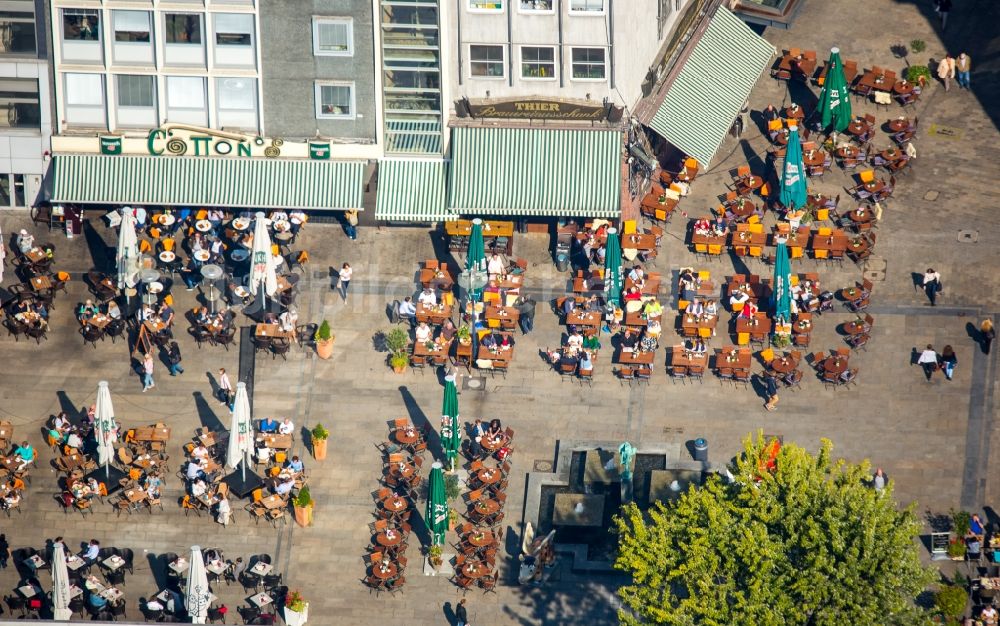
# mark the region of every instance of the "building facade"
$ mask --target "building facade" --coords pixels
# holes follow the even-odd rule
[[[2,3],[0,14],[0,82],[4,86],[0,91],[0,209],[12,207],[21,208],[30,207],[38,196],[47,164],[52,123],[48,57],[49,46],[46,34],[44,3],[40,0],[9,0]]]

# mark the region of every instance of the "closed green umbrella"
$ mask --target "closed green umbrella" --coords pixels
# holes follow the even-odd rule
[[[772,296],[772,303],[774,314],[775,326],[789,324],[791,320],[791,267],[787,247],[784,240],[779,240],[776,247]]]
[[[461,435],[458,417],[459,412],[458,407],[457,389],[454,375],[448,375],[445,379],[445,386],[442,413],[443,418],[442,439],[444,450],[451,470],[455,470],[455,463],[461,446]]]
[[[823,87],[820,94],[818,107],[821,115],[821,122],[824,128],[831,128],[838,133],[844,131],[850,123],[852,116],[852,112],[848,89],[838,48],[834,47],[831,51]]]
[[[604,285],[606,302],[615,307],[620,307],[621,301],[621,293],[624,285],[621,247],[618,235],[617,229],[610,227],[607,231]]]
[[[431,545],[444,545],[446,532],[448,524],[448,507],[444,482],[443,467],[440,462],[434,462],[432,467],[429,479],[428,497],[424,521],[432,538]]]
[[[482,219],[476,218],[472,222],[466,261],[466,268],[470,274],[473,272],[487,272],[487,264],[484,245],[482,223]],[[469,297],[476,303],[481,299],[482,290],[481,288],[470,289]]]
[[[807,201],[807,184],[805,178],[804,166],[801,145],[796,125],[790,123],[790,129],[784,162],[782,168],[781,179],[780,200],[783,205],[790,210],[803,207]]]

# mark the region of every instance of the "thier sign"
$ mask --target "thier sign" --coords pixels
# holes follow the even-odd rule
[[[601,103],[579,102],[551,99],[507,99],[484,102],[470,102],[468,106],[471,117],[478,118],[574,120],[587,121],[602,121],[608,118],[617,107],[611,105],[607,106]]]

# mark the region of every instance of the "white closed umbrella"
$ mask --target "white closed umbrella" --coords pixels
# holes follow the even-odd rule
[[[115,425],[114,414],[109,387],[107,381],[100,381],[98,385],[94,424],[94,435],[97,443],[98,453],[98,463],[107,469],[114,455],[114,433]]]
[[[263,212],[258,212],[256,215],[253,244],[251,254],[250,291],[257,296],[262,287],[266,296],[271,297],[277,292],[277,282],[276,271],[271,251],[272,244],[267,229],[268,221]]]
[[[53,606],[53,620],[69,621],[74,611],[69,609],[70,599],[70,584],[65,557],[63,542],[55,542],[53,546],[52,565],[51,571],[53,586],[51,598]]]
[[[253,431],[251,423],[249,402],[245,382],[238,382],[237,386],[232,414],[226,460],[226,466],[235,469],[242,459],[245,469],[253,449]]]
[[[212,597],[208,583],[207,574],[200,546],[192,546],[190,555],[186,597],[185,604],[187,608],[187,613],[194,624],[205,624]]]
[[[135,228],[135,219],[131,211],[123,209],[121,222],[120,226],[116,261],[118,274],[117,279],[119,289],[132,288],[138,283],[140,268],[140,262],[137,238]]]

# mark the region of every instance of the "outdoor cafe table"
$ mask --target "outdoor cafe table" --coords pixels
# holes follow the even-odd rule
[[[33,290],[38,291],[44,290],[52,288],[52,284],[50,278],[44,275],[39,276],[35,276],[30,279],[30,283]]]
[[[584,326],[597,328],[601,325],[603,318],[602,314],[597,311],[588,311],[579,307],[574,309],[566,315],[566,324],[574,326]]]
[[[489,468],[482,468],[477,473],[477,479],[485,486],[491,485],[498,482],[503,478],[502,473],[499,469]]]
[[[393,430],[391,436],[396,442],[405,445],[414,445],[419,439],[419,435],[415,428],[410,427],[408,428],[404,428]]]
[[[229,438],[229,434],[228,431],[218,431],[220,432],[207,431],[198,435],[199,442],[207,448],[213,447],[218,444],[227,442]]]
[[[748,189],[754,190],[758,189],[763,186],[765,182],[763,178],[759,176],[752,175],[743,179],[742,181]]]
[[[901,159],[904,155],[903,151],[894,147],[890,147],[880,152],[880,156],[885,160],[889,162],[893,162]]]
[[[780,374],[786,374],[796,369],[800,361],[790,355],[783,355],[773,359],[770,364],[772,370]]]
[[[800,120],[805,118],[805,112],[803,107],[796,104],[792,104],[784,109],[784,114],[787,119],[793,119]]]
[[[42,589],[32,584],[29,584],[18,587],[17,591],[26,599],[29,599],[35,596],[43,593]]]
[[[111,555],[101,563],[103,566],[110,571],[114,571],[125,565],[124,559],[118,555]],[[132,491],[140,491],[138,490],[131,490],[125,492],[127,496]]]
[[[852,336],[859,335],[865,333],[865,322],[861,320],[853,320],[855,321],[848,322],[843,325],[844,331],[848,334]]]
[[[404,536],[401,531],[395,530],[390,538],[387,531],[380,532],[376,536],[376,543],[381,546],[386,547],[392,547],[400,545]]]
[[[260,337],[281,337],[291,340],[295,335],[294,331],[282,331],[279,324],[258,323],[255,327],[255,336]]]
[[[779,239],[783,239],[789,248],[805,248],[809,243],[810,230],[808,226],[801,226],[793,232],[783,231],[775,232],[772,236],[772,245],[777,245]]]
[[[499,221],[483,220],[482,224],[483,236],[487,238],[502,237],[512,237],[514,233],[514,223],[509,221]],[[456,220],[445,222],[445,230],[447,235],[452,236],[468,236],[471,234],[472,222],[469,220]]]
[[[396,577],[398,570],[395,563],[390,562],[386,565],[378,563],[372,566],[372,571],[373,575],[382,580],[389,580]]]
[[[497,450],[504,446],[507,442],[507,440],[505,436],[501,434],[494,438],[484,435],[480,440],[480,445],[486,450],[492,452]]]
[[[881,179],[876,179],[863,184],[863,189],[872,194],[876,194],[882,191],[885,185],[884,181]]]
[[[451,340],[443,342],[436,341],[424,342],[413,342],[413,355],[432,358],[439,357],[447,357],[449,353],[451,344]],[[427,346],[430,342],[430,347]]]
[[[803,151],[803,161],[804,165],[813,167],[823,165],[826,159],[826,152],[820,149],[808,151]]]
[[[696,246],[701,245],[707,246],[714,245],[722,246],[726,244],[727,236],[725,233],[721,234],[710,234],[692,233],[691,240],[692,245]]]
[[[860,148],[854,145],[849,144],[837,148],[835,152],[839,158],[848,159],[856,158],[860,156]]]
[[[841,230],[830,235],[820,235],[817,233],[812,234],[812,240],[811,245],[813,250],[845,251],[848,243],[848,238]]]
[[[257,441],[261,442],[266,447],[278,450],[286,450],[292,447],[292,435],[276,434],[262,434],[257,437]]]
[[[76,571],[86,566],[86,562],[80,557],[74,554],[66,554],[66,564],[68,569],[72,571]]]
[[[859,136],[867,133],[870,129],[870,125],[862,119],[854,119],[847,127],[847,132],[852,135]]]
[[[103,313],[99,313],[86,320],[86,323],[91,326],[95,327],[99,329],[103,329],[111,323],[112,319],[111,317]]]
[[[629,351],[620,350],[615,361],[622,365],[653,365],[655,358],[655,351],[641,351],[637,350]]]
[[[477,579],[489,573],[489,568],[484,563],[477,561],[468,561],[461,567],[461,573],[466,577],[472,579]]]
[[[753,214],[756,207],[755,203],[749,198],[743,197],[738,199],[729,205],[730,210],[739,218],[746,218]]]
[[[473,505],[474,510],[482,516],[488,516],[492,515],[500,510],[500,502],[491,498],[483,498],[476,501]]]
[[[184,557],[179,557],[167,565],[173,571],[178,574],[184,574],[188,569],[189,565],[188,560]]]
[[[271,573],[273,569],[272,565],[261,561],[257,561],[254,566],[250,568],[249,572],[259,577],[265,576]]]
[[[704,315],[696,316],[682,312],[680,315],[681,328],[684,336],[696,336],[701,329],[715,330],[718,320],[718,315]]]
[[[392,514],[395,514],[407,510],[408,506],[407,500],[399,496],[389,496],[382,501],[381,505],[384,510]]]
[[[22,561],[31,568],[35,570],[44,567],[46,563],[40,556],[36,554]]]
[[[389,471],[391,475],[397,477],[397,478],[408,479],[413,476],[415,472],[415,466],[411,463],[403,461],[399,462],[394,462],[389,464]]]
[[[220,560],[214,560],[206,563],[206,570],[215,575],[216,576],[220,576],[226,571],[227,567],[226,563]]]
[[[423,287],[435,287],[447,291],[451,289],[454,284],[454,280],[448,269],[444,267],[432,268],[425,267],[420,270],[419,281]]]
[[[875,90],[887,92],[892,91],[896,83],[894,72],[882,72],[878,74],[868,69],[859,80],[856,87],[868,87]]]
[[[280,508],[286,505],[285,500],[279,495],[273,494],[262,499],[260,502],[266,509],[271,510]]]
[[[874,217],[874,211],[869,207],[857,207],[859,208],[849,211],[847,214],[852,222],[857,225],[870,223]]]
[[[635,234],[622,235],[620,241],[622,248],[635,249],[639,251],[651,251],[656,249],[656,235],[648,233],[633,233]]]
[[[863,295],[863,290],[859,288],[855,287],[848,287],[841,290],[840,294],[843,299],[850,302],[855,302],[861,299]]]
[[[171,428],[163,426],[159,427],[153,426],[139,427],[135,429],[134,440],[142,442],[167,442],[170,438]]]
[[[519,318],[519,312],[516,307],[506,306],[502,307],[494,306],[487,306],[485,312],[485,319],[490,320],[496,319],[501,321],[506,319],[512,322],[517,322]]]
[[[728,346],[717,351],[715,368],[729,368],[743,370],[749,370],[751,366],[751,350],[732,346]]]
[[[46,252],[41,247],[36,246],[28,250],[29,251],[25,253],[25,257],[30,261],[34,263],[38,263],[46,258]]]
[[[286,275],[281,275],[276,278],[277,292],[282,293],[286,292],[290,290],[294,287],[294,284],[290,281]]]
[[[828,374],[838,375],[844,372],[848,367],[848,359],[846,356],[834,355],[824,360],[823,364],[823,368]]]
[[[643,313],[643,309],[639,308],[638,310],[630,311],[626,309],[623,322],[625,326],[640,327],[644,327],[648,325],[648,319]],[[662,314],[652,318],[658,320],[662,318]]]
[[[707,360],[705,353],[696,353],[686,349],[682,346],[673,346],[671,352],[671,361],[670,365],[674,367],[705,367]]]
[[[427,322],[434,325],[438,325],[442,324],[451,317],[452,309],[451,305],[442,304],[434,305],[427,305],[423,303],[419,303],[416,308],[416,318],[418,322]]]
[[[809,313],[799,313],[797,319],[792,326],[792,332],[797,335],[800,334],[808,335],[812,329],[812,315]]]
[[[261,592],[248,598],[249,602],[253,603],[256,607],[261,608],[265,607],[273,602],[273,598],[265,592]]]
[[[749,319],[741,315],[737,317],[736,324],[736,329],[737,333],[747,333],[754,337],[765,336],[771,331],[771,322],[766,313],[758,311],[753,319]]]
[[[805,79],[811,76],[815,71],[817,62],[815,58],[807,58],[802,55],[794,56],[786,54],[781,57],[778,67],[778,71],[787,71],[794,77],[798,79]]]
[[[867,239],[863,237],[858,237],[851,241],[849,245],[850,251],[857,255],[862,254],[869,249],[870,245]]]
[[[472,531],[467,537],[467,542],[471,545],[478,548],[488,546],[492,544],[495,539],[491,531]]]
[[[910,125],[908,118],[903,116],[896,117],[898,118],[890,120],[888,125],[891,131],[898,133],[904,131],[908,129]]]
[[[156,334],[164,331],[167,327],[166,323],[159,319],[148,319],[143,322],[143,326],[150,332]]]
[[[806,209],[813,210],[824,208],[836,208],[836,199],[826,195],[819,193],[810,192],[807,196],[806,205]]]
[[[479,358],[487,358],[491,360],[508,361],[512,361],[514,357],[514,350],[513,346],[506,348],[498,347],[494,349],[490,349],[480,346]]]
[[[762,232],[738,231],[731,234],[731,240],[730,245],[735,249],[746,249],[750,247],[762,247],[766,245],[767,241],[767,234]]]

